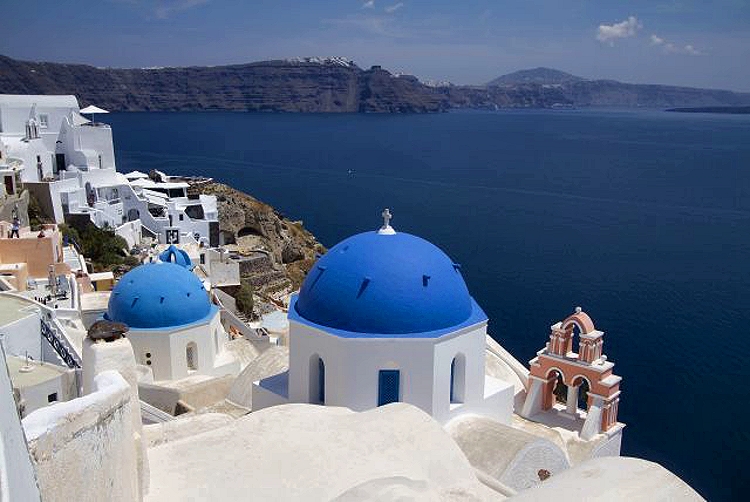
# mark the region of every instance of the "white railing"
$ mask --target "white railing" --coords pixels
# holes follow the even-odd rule
[[[48,322],[42,316],[41,320],[41,335],[47,340],[54,350],[60,357],[68,367],[73,369],[82,367],[82,362],[80,357],[59,328]]]

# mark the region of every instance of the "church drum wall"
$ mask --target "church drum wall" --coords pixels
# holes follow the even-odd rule
[[[486,323],[482,323],[479,327],[475,326],[454,335],[443,337],[436,342],[434,349],[433,392],[433,417],[442,422],[447,421],[451,414],[450,390],[451,386],[451,364],[456,354],[463,354],[465,358],[465,386],[461,403],[452,403],[461,408],[461,412],[467,412],[481,405],[484,398],[485,368],[485,345]]]
[[[289,392],[290,402],[309,402],[309,356],[318,353],[325,363],[325,405],[349,407],[357,412],[377,407],[378,399],[378,376],[381,369],[400,369],[400,401],[415,405],[428,413],[432,414],[434,339],[396,338],[347,338],[335,336],[293,321],[290,327],[290,363]]]

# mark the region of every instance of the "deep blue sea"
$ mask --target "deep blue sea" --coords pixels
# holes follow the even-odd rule
[[[582,306],[605,333],[605,352],[623,379],[619,419],[626,423],[622,452],[662,463],[712,501],[746,498],[750,484],[745,464],[750,450],[750,372],[746,366],[750,335],[750,117],[639,111],[567,111],[461,112],[431,115],[318,115],[214,113],[139,113],[111,115],[119,171],[159,169],[168,173],[212,176],[271,204],[289,218],[300,219],[327,247],[356,232],[379,228],[383,207],[392,209],[394,227],[432,240],[458,262],[473,295],[489,316],[492,336],[526,364],[546,342],[550,325]]]

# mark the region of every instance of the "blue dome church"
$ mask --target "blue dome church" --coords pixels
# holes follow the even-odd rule
[[[314,403],[346,407],[359,411],[398,401],[408,402],[419,407],[440,421],[446,422],[456,415],[469,412],[489,415],[509,424],[513,405],[513,386],[485,375],[485,346],[487,316],[471,296],[458,265],[438,247],[419,237],[394,230],[390,225],[390,211],[383,212],[384,224],[379,230],[357,234],[340,242],[319,259],[307,276],[298,294],[292,297],[289,308],[290,331],[289,336],[290,365],[289,372],[256,382],[253,391],[253,408],[260,408],[286,402]]]
[[[105,319],[125,323],[129,328],[127,336],[132,344],[137,362],[149,368],[155,380],[175,380],[194,374],[222,375],[238,373],[239,363],[221,356],[225,351],[225,345],[228,337],[220,322],[219,308],[211,302],[203,283],[189,269],[189,258],[184,262],[181,250],[172,250],[180,264],[169,261],[141,265],[126,273],[119,281],[111,293]]]

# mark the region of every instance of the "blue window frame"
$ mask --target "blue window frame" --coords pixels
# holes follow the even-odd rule
[[[378,406],[382,406],[394,402],[398,402],[400,399],[400,370],[379,370],[379,377]]]

